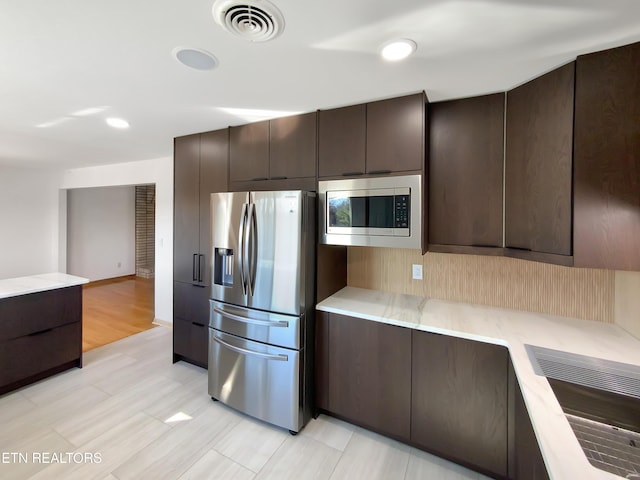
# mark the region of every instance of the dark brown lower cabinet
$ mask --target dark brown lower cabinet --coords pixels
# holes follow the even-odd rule
[[[329,410],[329,346],[328,340],[329,326],[329,313],[322,311],[316,311],[315,322],[315,362],[314,366],[315,370],[315,405],[316,409]]]
[[[507,458],[508,368],[509,358],[507,349],[496,345],[425,332],[413,331],[412,346],[412,367],[411,442],[429,451],[480,471],[502,478],[507,477]]]
[[[0,299],[0,387],[0,395],[69,368],[82,366],[82,286],[74,286],[64,288]]]
[[[548,480],[546,469],[506,348],[498,345],[409,329],[342,315],[318,311],[316,317],[315,369],[316,373],[316,408],[377,432],[385,434],[495,478],[515,480]]]
[[[208,329],[209,307],[209,295],[210,289],[188,283],[174,282],[174,314],[173,337],[173,359],[174,363],[180,360],[186,361],[204,368],[208,367]]]
[[[181,360],[206,368],[208,364],[208,325],[190,321],[175,318],[174,325],[174,361]]]
[[[336,415],[373,430],[401,439],[408,439],[410,435],[411,395],[411,329],[330,313],[328,328],[328,410]]]
[[[513,443],[514,459],[514,468],[510,469],[512,475],[515,480],[549,480],[549,478],[530,419],[521,391],[516,380],[515,385],[515,392],[513,404],[514,434]]]

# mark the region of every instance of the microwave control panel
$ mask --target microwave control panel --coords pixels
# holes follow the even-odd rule
[[[409,228],[410,210],[410,195],[397,195],[394,197],[395,211],[395,228]]]

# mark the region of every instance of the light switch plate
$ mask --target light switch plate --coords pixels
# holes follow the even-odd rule
[[[422,280],[423,278],[423,266],[419,264],[412,264],[412,279],[418,280]]]

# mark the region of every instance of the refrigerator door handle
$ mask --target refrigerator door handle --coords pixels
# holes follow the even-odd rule
[[[253,264],[252,247],[253,243],[252,239],[253,223],[253,212],[255,209],[255,205],[251,202],[248,206],[248,210],[245,217],[244,248],[242,252],[245,268],[245,281],[247,286],[246,288],[248,295],[253,296],[253,290],[252,276]]]
[[[280,354],[275,355],[271,354],[267,354],[246,349],[232,345],[213,335],[212,337],[214,341],[227,348],[243,355],[248,355],[266,359],[269,360],[284,361],[288,361],[288,356]]]
[[[243,292],[243,296],[247,294],[247,280],[245,274],[245,258],[244,254],[245,244],[245,235],[247,216],[247,212],[248,204],[244,203],[242,209],[239,231],[238,236],[238,249],[240,264],[240,275]]]
[[[255,291],[256,274],[257,266],[257,220],[255,203],[251,203],[249,209],[249,217],[248,221],[249,225],[249,232],[248,236],[249,240],[249,258],[248,275],[251,295],[253,295]]]
[[[245,323],[267,326],[268,327],[280,327],[289,328],[289,321],[268,321],[255,319],[248,317],[228,312],[214,306],[213,311],[226,318],[227,318]]]

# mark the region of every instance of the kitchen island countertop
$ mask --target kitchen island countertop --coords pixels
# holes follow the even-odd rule
[[[62,273],[55,272],[28,276],[5,279],[0,279],[0,299],[5,298],[57,289],[84,284],[90,281],[85,278]]]
[[[547,380],[534,372],[525,348],[528,344],[640,366],[640,341],[618,326],[605,323],[520,311],[349,287],[345,287],[317,305],[317,310],[362,318],[383,323],[506,346],[509,350],[511,359],[550,478],[559,480],[570,478],[612,480],[621,478],[590,466]]]

